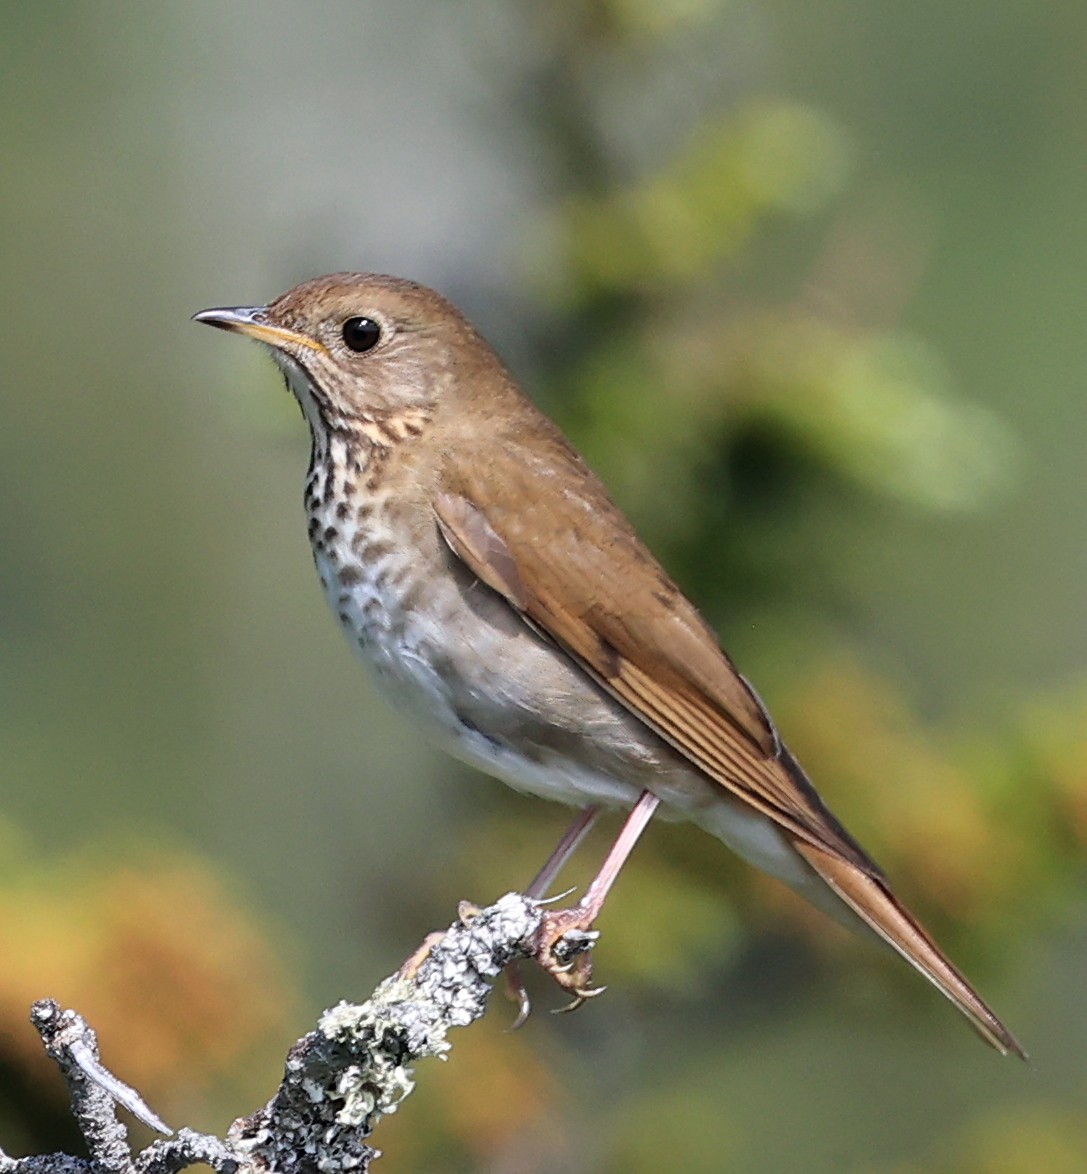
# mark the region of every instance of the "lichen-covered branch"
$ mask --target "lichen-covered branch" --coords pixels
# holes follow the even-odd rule
[[[135,1092],[101,1065],[95,1034],[80,1016],[48,999],[35,1004],[31,1017],[51,1058],[58,1063],[67,1082],[73,1111],[91,1153],[91,1161],[60,1154],[11,1159],[0,1150],[0,1174],[171,1174],[201,1162],[224,1174],[281,1174],[365,1172],[379,1152],[366,1141],[382,1114],[394,1112],[413,1088],[412,1064],[425,1057],[446,1054],[448,1029],[469,1024],[483,1014],[493,979],[511,962],[537,954],[541,913],[538,901],[510,893],[485,910],[462,904],[457,922],[444,933],[432,935],[398,973],[383,981],[365,1004],[342,1003],[324,1013],[316,1028],[291,1048],[280,1088],[264,1108],[235,1122],[224,1139],[183,1129],[133,1155],[116,1109],[119,1104],[162,1133],[171,1132]]]

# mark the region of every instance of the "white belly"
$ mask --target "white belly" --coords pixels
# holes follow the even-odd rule
[[[453,580],[431,583],[429,608],[410,607],[404,554],[388,542],[377,541],[343,573],[343,544],[325,551],[315,544],[315,560],[329,603],[359,656],[369,668],[380,692],[422,735],[457,758],[525,793],[573,805],[597,804],[630,808],[647,787],[662,797],[664,818],[690,818],[757,866],[805,892],[815,878],[770,819],[726,795],[722,789],[661,744],[637,719],[595,687],[564,655],[538,638],[497,598],[487,622],[489,591],[470,608]],[[446,592],[434,607],[434,590]]]
[[[436,671],[434,651],[446,648],[450,628],[417,611],[406,616],[402,604],[402,593],[394,586],[395,572],[377,562],[361,580],[345,588],[340,579],[337,560],[318,550],[314,558],[329,603],[357,654],[369,670],[380,693],[427,739],[460,760],[524,792],[572,805],[631,806],[643,787],[588,767],[566,754],[554,753],[539,758],[527,757],[512,744],[464,718],[464,683]],[[539,697],[517,696],[518,679],[510,677],[509,633],[481,633],[476,650],[480,654],[474,701],[478,706],[489,689],[513,707],[540,710]],[[551,662],[552,651],[540,648],[526,630],[519,660],[530,645],[541,661]],[[541,664],[543,678],[554,675],[549,664]],[[533,677],[532,668],[523,665],[525,677]],[[536,690],[530,683],[521,693]]]

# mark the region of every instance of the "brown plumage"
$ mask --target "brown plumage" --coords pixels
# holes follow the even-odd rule
[[[368,274],[339,274],[305,283],[265,308],[204,311],[198,319],[258,338],[272,347],[310,423],[314,444],[307,498],[318,568],[340,620],[393,699],[453,753],[524,790],[585,805],[614,801],[629,806],[645,791],[713,832],[822,907],[856,918],[881,936],[944,993],[987,1041],[1000,1051],[1024,1055],[1018,1043],[892,893],[883,874],[831,813],[787,748],[758,697],[719,647],[716,636],[641,542],[598,480],[557,429],[533,407],[474,328],[438,294],[402,280]],[[581,906],[587,923],[600,906]]]

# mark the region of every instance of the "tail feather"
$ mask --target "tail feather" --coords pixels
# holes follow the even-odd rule
[[[860,918],[932,983],[967,1019],[982,1038],[1002,1054],[1012,1054],[1027,1060],[1027,1054],[1011,1033],[980,997],[967,980],[942,952],[925,930],[894,896],[881,877],[869,875],[842,858],[797,838],[792,845],[837,896],[849,906]]]

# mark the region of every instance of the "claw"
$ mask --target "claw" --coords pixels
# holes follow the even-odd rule
[[[518,1030],[526,1023],[531,1011],[531,1002],[526,992],[520,1002],[520,1008],[518,1013],[508,1030],[511,1032]]]
[[[577,889],[572,887],[564,891],[549,898],[533,898],[533,903],[538,907],[542,907],[555,904],[573,894]]]
[[[593,997],[604,989],[591,987],[592,964],[591,951],[600,935],[591,928],[591,912],[581,907],[570,909],[549,911],[542,917],[535,939],[534,958],[561,988],[574,997],[574,1002],[562,1010],[574,1010],[588,998]]]
[[[577,1010],[589,1000],[603,994],[607,989],[607,985],[593,988],[587,988],[580,990],[574,999],[568,1004],[562,1007],[557,1008],[552,1011],[553,1014],[566,1014]]]
[[[508,1030],[515,1031],[522,1027],[529,1017],[531,1010],[531,1002],[526,988],[522,979],[519,966],[516,962],[512,962],[506,968],[505,972],[506,990],[507,996],[518,1004],[518,1013]]]

